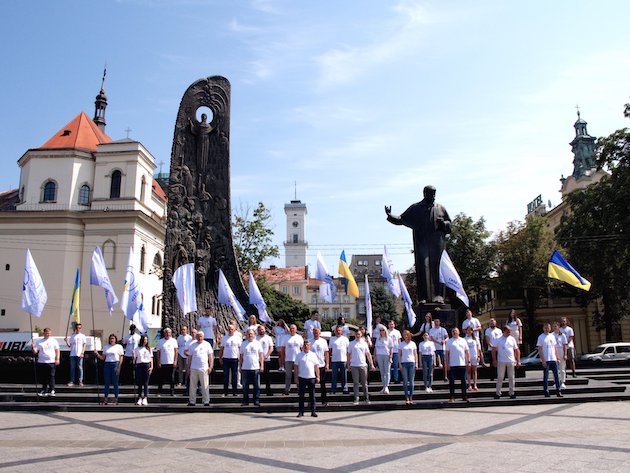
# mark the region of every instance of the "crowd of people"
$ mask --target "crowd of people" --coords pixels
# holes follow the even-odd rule
[[[311,416],[317,416],[315,394],[318,386],[322,405],[327,405],[327,394],[349,394],[348,371],[352,374],[353,404],[370,403],[368,384],[369,371],[380,371],[380,394],[389,394],[391,384],[401,382],[406,404],[413,405],[416,372],[421,369],[424,391],[431,394],[435,371],[441,372],[449,384],[449,402],[454,402],[457,383],[463,401],[468,402],[468,393],[479,390],[477,372],[479,366],[496,367],[496,399],[501,398],[504,378],[508,379],[508,396],[515,399],[515,371],[520,365],[523,324],[513,309],[503,327],[499,327],[493,318],[485,330],[469,309],[461,327],[453,327],[449,333],[431,313],[426,314],[418,332],[399,331],[392,319],[385,326],[377,316],[371,333],[364,327],[357,327],[353,338],[343,316],[338,319],[329,342],[321,336],[322,328],[315,310],[300,333],[296,325],[277,320],[273,328],[274,340],[252,314],[242,334],[236,321],[229,321],[222,337],[210,308],[206,308],[189,335],[186,325],[175,339],[170,328],[163,329],[161,338],[153,349],[147,336],[136,334],[134,325],[120,342],[114,334],[109,336],[107,345],[96,356],[103,361],[104,403],[118,403],[120,381],[133,382],[137,388],[136,405],[147,405],[149,380],[156,367],[157,396],[164,394],[166,385],[173,396],[176,385],[188,389],[188,406],[196,405],[198,397],[208,407],[210,376],[215,365],[215,349],[218,348],[217,362],[223,369],[223,397],[242,395],[242,405],[260,405],[262,387],[268,397],[272,395],[270,373],[272,369],[271,357],[275,348],[278,358],[278,371],[284,373],[284,395],[289,395],[294,386],[299,394],[299,416],[304,415],[307,399]],[[567,366],[575,373],[574,331],[563,317],[559,322],[545,323],[536,344],[544,370],[543,394],[549,396],[549,370],[554,375],[555,394],[560,397],[565,386]],[[31,347],[37,358],[42,388],[41,395],[55,396],[55,368],[59,363],[59,344],[50,335],[50,329],[45,329],[43,338]],[[81,324],[76,324],[73,335],[64,339],[70,350],[70,386],[83,386],[83,361],[87,339],[81,332]],[[330,391],[325,384],[330,371]]]

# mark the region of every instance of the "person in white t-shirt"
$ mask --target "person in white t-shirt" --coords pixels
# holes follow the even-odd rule
[[[163,331],[164,338],[160,339],[156,347],[157,354],[158,380],[158,390],[157,394],[159,398],[163,391],[163,384],[166,383],[170,385],[170,395],[174,396],[174,367],[176,366],[178,353],[178,345],[176,340],[172,336],[172,330],[166,327]]]
[[[568,348],[568,341],[566,335],[560,330],[560,326],[558,322],[552,322],[552,332],[557,342],[559,358],[558,363],[559,373],[561,385],[561,389],[566,389],[566,368]]]
[[[385,394],[389,394],[389,385],[390,381],[391,365],[393,361],[393,356],[394,346],[392,340],[388,335],[387,330],[382,324],[377,325],[379,330],[374,343],[376,363],[380,372],[382,387],[380,393]]]
[[[317,311],[313,310],[311,313],[311,319],[304,321],[304,327],[303,338],[311,341],[311,344],[314,340],[313,331],[315,328],[319,328],[321,332],[321,325],[318,319],[319,315]],[[312,347],[311,350],[312,352]]]
[[[303,417],[305,408],[305,393],[308,392],[309,398],[309,403],[312,417],[317,417],[315,397],[315,385],[319,382],[320,374],[319,361],[317,355],[310,351],[311,343],[308,339],[304,341],[301,352],[296,355],[292,368],[294,375],[294,381],[298,387],[299,401],[299,411],[297,417]]]
[[[249,316],[248,321],[248,325],[245,329],[245,333],[248,331],[246,330],[253,329],[255,334],[256,332],[257,334],[257,330],[260,324],[258,324],[256,316],[253,314]]]
[[[412,334],[412,337],[416,337],[419,336],[423,338],[425,333],[429,334],[430,330],[434,327],[432,314],[429,312],[424,315],[425,321],[421,325],[418,332]]]
[[[489,320],[489,327],[485,330],[484,335],[484,340],[486,344],[487,348],[486,354],[484,360],[487,364],[491,364],[492,360],[492,349],[497,341],[502,335],[502,330],[497,327],[496,321],[494,318]]]
[[[204,340],[204,332],[200,330],[195,332],[195,339],[189,343],[186,350],[187,354],[187,365],[186,369],[189,377],[189,399],[188,406],[196,406],[197,386],[201,384],[202,401],[205,406],[209,406],[209,374],[212,372],[214,359],[213,349],[209,342]]]
[[[378,338],[380,333],[380,329],[383,328],[387,331],[387,327],[382,323],[382,319],[380,315],[376,315],[374,319],[374,325],[371,339],[373,347],[375,343],[377,338]]]
[[[219,362],[223,369],[223,392],[222,397],[226,397],[228,393],[228,387],[231,383],[232,389],[232,396],[237,396],[238,374],[238,363],[240,354],[240,350],[243,340],[242,336],[236,329],[236,322],[232,320],[228,323],[227,330],[228,332],[222,337],[219,355]]]
[[[425,387],[425,392],[432,393],[433,369],[436,365],[435,344],[430,338],[429,332],[425,331],[423,334],[423,341],[419,344],[418,349],[422,361],[423,383]]]
[[[74,333],[68,338],[67,336],[63,339],[69,348],[70,346],[70,379],[67,385],[71,387],[75,385],[74,381],[76,380],[78,385],[82,387],[83,385],[83,362],[87,339],[85,335],[81,333],[82,327],[82,323],[75,323]]]
[[[284,395],[289,395],[291,387],[291,382],[294,370],[293,367],[296,357],[301,351],[304,344],[304,340],[302,336],[297,333],[297,327],[295,324],[291,324],[289,328],[289,337],[284,341],[285,363],[285,384]]]
[[[278,371],[283,372],[285,371],[285,360],[284,345],[289,336],[289,329],[284,320],[279,318],[273,328],[273,332],[275,337],[275,343],[278,354]]]
[[[470,390],[479,391],[477,383],[478,377],[478,366],[483,360],[483,355],[481,345],[471,324],[467,326],[465,339],[468,344],[471,364],[468,367],[468,389]]]
[[[429,333],[431,340],[435,343],[436,353],[435,351],[438,369],[443,367],[444,373],[444,379],[448,378],[447,377],[447,371],[445,362],[445,344],[449,337],[447,332],[445,328],[441,326],[441,322],[439,318],[435,318],[433,322],[434,322],[434,328],[430,329]]]
[[[51,337],[51,328],[45,328],[43,332],[43,339],[38,340],[37,343],[31,342],[31,347],[33,354],[37,355],[37,370],[39,378],[42,383],[42,391],[37,395],[44,396],[55,396],[55,376],[56,368],[59,364],[60,358],[60,348],[57,340]]]
[[[197,330],[202,330],[204,333],[204,340],[209,343],[213,348],[215,345],[215,340],[219,339],[218,325],[216,319],[211,315],[212,311],[210,307],[206,307],[202,315],[197,322]]]
[[[113,385],[114,390],[115,404],[118,404],[119,392],[119,376],[124,354],[124,349],[118,342],[118,340],[115,334],[110,334],[108,340],[109,344],[103,348],[103,352],[102,355],[96,353],[97,358],[104,361],[103,375],[104,381],[104,399],[103,404],[107,405],[109,401],[109,395],[110,385]]]
[[[325,380],[327,371],[330,371],[330,356],[328,343],[325,339],[321,337],[321,329],[316,326],[313,330],[313,340],[311,346],[311,351],[317,355],[320,374],[320,400],[323,406],[327,406],[327,396]]]
[[[447,340],[445,344],[445,364],[447,368],[447,372],[449,379],[449,385],[450,397],[449,402],[454,402],[455,388],[455,380],[459,379],[461,383],[462,399],[465,403],[469,401],[466,392],[466,368],[470,363],[470,354],[466,340],[460,337],[459,329],[456,327],[452,329],[452,337]]]
[[[493,366],[497,368],[496,388],[495,399],[501,398],[501,390],[504,377],[507,371],[510,400],[515,398],[515,368],[520,367],[520,351],[516,339],[512,337],[510,328],[506,325],[502,330],[502,337],[496,340],[492,350]]]
[[[400,343],[399,348],[399,363],[402,373],[403,389],[405,397],[405,403],[409,405],[413,404],[413,400],[415,373],[418,367],[418,357],[417,346],[412,340],[412,333],[408,330],[403,330],[403,342]]]
[[[140,335],[136,333],[136,326],[132,323],[129,328],[129,334],[122,338],[122,344],[125,350],[123,361],[123,366],[121,372],[121,384],[130,384],[135,386],[135,378],[134,351],[140,340]]]
[[[334,329],[334,335],[330,340],[329,347],[332,373],[331,388],[332,394],[336,394],[337,387],[337,383],[340,382],[343,394],[348,394],[347,385],[347,369],[346,365],[347,361],[347,354],[350,341],[347,337],[343,335],[343,327],[338,325]]]
[[[248,328],[246,332],[246,339],[242,344],[240,348],[240,354],[239,363],[242,376],[243,394],[243,400],[242,405],[245,406],[249,405],[249,391],[250,383],[253,387],[253,400],[255,406],[260,406],[260,372],[264,370],[264,352],[261,343],[256,338],[256,333],[254,328]]]
[[[273,339],[266,333],[266,329],[264,325],[259,325],[257,339],[260,342],[263,349],[264,361],[264,368],[261,374],[261,385],[264,384],[266,388],[266,396],[272,396],[272,392],[270,382],[271,357],[274,347]]]
[[[549,397],[548,381],[549,371],[551,369],[553,374],[556,390],[556,395],[559,397],[563,397],[561,390],[561,385],[559,380],[558,365],[559,354],[556,339],[551,332],[551,327],[549,323],[543,323],[543,333],[537,338],[537,347],[544,371],[543,380],[543,388],[545,397]]]
[[[462,324],[462,332],[465,333],[468,327],[472,327],[473,330],[477,339],[479,339],[481,332],[482,327],[480,322],[475,316],[474,318],[471,310],[467,309],[465,314],[466,318]]]
[[[394,320],[390,320],[388,323],[388,335],[392,342],[393,355],[392,358],[392,364],[390,374],[390,383],[399,383],[399,349],[400,343],[402,339],[402,335],[400,331],[396,329]]]
[[[576,355],[574,337],[575,339],[575,333],[573,328],[569,325],[566,317],[562,317],[560,320],[560,329],[565,335],[567,339],[567,357],[566,361],[568,366],[572,369],[572,373],[573,377],[577,377],[575,363]]]
[[[510,328],[511,336],[513,336],[519,345],[522,345],[523,325],[521,319],[519,318],[516,309],[511,309],[507,320],[506,325]]]
[[[148,387],[150,376],[153,371],[153,353],[147,335],[141,335],[137,346],[134,350],[135,378],[137,383],[138,397],[136,404],[146,406],[148,403]]]
[[[351,370],[353,380],[354,400],[353,405],[359,405],[359,386],[363,388],[364,397],[367,404],[370,404],[367,381],[368,373],[368,361],[371,370],[375,370],[373,360],[367,342],[364,338],[364,331],[360,327],[355,334],[355,339],[350,344],[348,348],[348,364]]]
[[[188,334],[188,328],[186,325],[182,325],[180,329],[180,334],[176,339],[178,347],[177,367],[178,375],[178,387],[181,387],[186,381],[186,368],[188,363],[187,358],[186,351],[187,347],[193,340],[192,336]]]

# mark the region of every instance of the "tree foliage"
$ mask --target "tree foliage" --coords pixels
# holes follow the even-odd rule
[[[272,245],[273,230],[269,228],[269,223],[271,219],[270,212],[261,201],[250,215],[250,207],[241,208],[239,212],[235,212],[232,225],[234,246],[239,269],[243,275],[252,270],[259,269],[266,258],[275,257],[279,257],[279,251],[277,245]]]
[[[522,300],[526,312],[527,322],[524,332],[532,347],[535,343],[535,338],[538,334],[534,331],[535,321],[535,312],[541,301],[547,294],[548,279],[547,274],[548,260],[555,247],[553,235],[547,226],[546,218],[538,216],[529,216],[525,223],[513,222],[509,223],[507,229],[498,233],[495,242],[497,254],[497,263],[495,268],[497,275],[497,288],[503,298],[517,298]]]
[[[396,321],[397,324],[400,323],[400,315],[397,310],[392,294],[382,285],[378,284],[370,285],[370,295],[372,306],[372,312],[374,317],[380,315],[384,321],[392,319]]]
[[[580,190],[572,192],[568,197],[569,213],[563,217],[561,224],[556,231],[556,237],[568,252],[568,259],[592,284],[591,291],[580,295],[588,300],[603,298],[604,314],[595,314],[600,328],[605,328],[607,341],[619,336],[614,331],[617,322],[630,310],[630,215],[628,211],[630,199],[630,130],[626,128],[618,131],[607,137],[598,139],[596,147],[596,160],[598,167],[611,173],[600,181]]]
[[[257,278],[256,282],[260,290],[264,300],[267,306],[267,310],[272,318],[275,320],[283,319],[288,324],[294,323],[301,327],[304,321],[310,317],[310,311],[308,306],[300,301],[295,299],[288,295],[276,290],[263,278]]]

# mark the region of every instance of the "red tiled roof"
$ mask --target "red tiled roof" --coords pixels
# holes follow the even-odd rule
[[[275,267],[273,268],[264,268],[254,272],[255,275],[265,278],[269,282],[298,281],[302,281],[306,280],[305,275],[305,267],[279,268]]]
[[[60,149],[64,148],[83,149],[91,151],[96,151],[97,144],[108,143],[113,140],[99,129],[97,125],[83,112],[81,112],[38,149]]]
[[[167,199],[166,195],[164,191],[159,184],[155,179],[153,179],[152,184],[152,189],[155,194],[166,203]]]

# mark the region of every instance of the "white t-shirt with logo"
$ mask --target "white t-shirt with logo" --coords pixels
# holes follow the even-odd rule
[[[228,359],[238,359],[240,352],[240,348],[243,342],[242,335],[238,332],[236,332],[232,335],[227,334],[222,337],[221,343],[222,349],[223,347],[222,357]]]
[[[487,340],[489,340],[490,344],[488,347],[488,351],[490,351],[493,349],[491,348],[495,346],[497,340],[502,337],[502,330],[497,327],[493,328],[488,327],[485,331],[485,336]]]
[[[86,344],[87,340],[85,335],[81,333],[73,333],[69,338],[70,352],[70,356],[74,356],[78,357],[83,354],[84,347]]]
[[[386,336],[387,337],[380,337],[376,338],[375,343],[375,355],[388,356],[392,354],[394,349],[394,344],[390,337]]]
[[[179,357],[183,358],[183,359],[187,358],[185,352],[188,346],[191,342],[192,340],[192,336],[188,334],[184,335],[180,334],[177,338],[178,352]]]
[[[506,337],[503,336],[497,340],[495,346],[497,349],[497,362],[506,363],[516,363],[515,350],[518,349],[518,343],[514,337],[510,335]]]
[[[332,337],[330,341],[331,362],[347,362],[347,357],[348,349],[350,342],[347,337],[342,335],[338,337],[336,336]]]
[[[558,348],[558,353],[561,359],[564,359],[564,347],[568,345],[568,341],[566,335],[560,331],[559,333],[553,332]]]
[[[537,342],[537,347],[539,351],[541,357],[541,361],[557,361],[556,350],[557,344],[555,336],[551,333],[546,334],[544,333],[538,337]]]
[[[435,354],[436,348],[435,344],[433,341],[429,340],[430,341],[424,341],[419,344],[418,349],[419,353],[424,356],[430,356]]]
[[[133,334],[129,334],[124,337],[125,349],[125,355],[123,356],[129,357],[133,357],[134,351],[137,347],[141,337],[135,333]]]
[[[395,328],[393,329],[389,329],[387,333],[389,337],[392,341],[394,352],[398,352],[399,347],[402,336],[400,332],[400,331]]]
[[[474,330],[479,328],[480,329],[481,328],[481,324],[479,320],[475,317],[471,317],[471,319],[465,319],[462,324],[462,330],[465,331],[468,327],[472,327],[473,329]]]
[[[399,347],[399,359],[400,363],[415,363],[415,353],[417,349],[415,342],[411,341],[407,342],[403,341]]]
[[[565,334],[568,344],[568,348],[574,348],[574,341],[569,337],[574,337],[574,332],[573,328],[569,326],[565,326],[560,328],[560,331]]]
[[[273,345],[273,340],[270,336],[265,333],[265,335],[261,337],[259,334],[256,339],[259,341],[262,347],[264,356],[265,356],[264,361],[269,361],[270,359],[270,348],[273,349],[274,343]],[[266,354],[269,353],[269,355]]]
[[[445,351],[447,351],[449,355],[449,367],[466,366],[466,352],[468,352],[468,344],[464,338],[459,337],[457,338],[450,338],[446,341],[445,346]]]
[[[465,339],[467,341],[471,362],[478,360],[479,356],[481,356],[482,349],[479,340],[476,338],[466,336]],[[472,363],[475,364],[477,363]]]
[[[202,315],[198,320],[198,327],[203,331],[205,340],[211,339],[214,340],[215,336],[215,328],[217,327],[217,323],[215,318],[211,316],[207,317]]]
[[[153,357],[152,350],[145,347],[136,347],[134,350],[135,363],[150,363]]]
[[[43,338],[36,343],[36,348],[38,351],[38,363],[56,363],[56,351],[60,349],[59,345],[56,339],[50,337],[47,339]]]
[[[325,354],[329,349],[328,344],[326,340],[321,337],[313,341],[311,347],[310,351],[316,354],[318,359],[318,363],[320,368],[325,368],[326,365],[325,360]]]
[[[175,360],[175,352],[177,351],[178,347],[177,341],[172,337],[168,339],[164,338],[160,339],[158,343],[156,348],[159,352],[159,356],[160,364],[167,365],[174,364]]]
[[[304,330],[308,340],[312,341],[314,340],[313,331],[314,328],[319,328],[321,331],[321,325],[319,321],[310,319],[304,322]]]
[[[188,355],[190,358],[190,369],[207,371],[209,367],[209,355],[213,353],[213,349],[209,342],[204,340],[200,343],[194,340],[187,346]]]
[[[351,355],[351,360],[350,365],[354,367],[362,367],[367,366],[367,355],[369,352],[369,347],[367,343],[362,339],[358,341],[354,340],[349,344],[348,351]]]
[[[260,355],[263,354],[263,349],[261,343],[257,340],[254,339],[253,341],[245,340],[242,344],[240,348],[240,354],[242,355],[242,359],[241,370],[260,370]]]
[[[303,337],[297,334],[292,336],[291,336],[285,340],[284,349],[285,347],[285,361],[295,362],[296,357],[301,351],[304,344]]]
[[[429,334],[431,338],[434,342],[436,346],[436,350],[443,350],[443,342],[448,338],[448,334],[445,328],[440,326],[430,329]]]
[[[318,360],[317,355],[310,351],[306,353],[302,351],[297,354],[295,359],[295,363],[298,367],[298,377],[306,379],[311,379],[315,378],[315,367],[318,366]]]
[[[119,344],[115,344],[113,345],[109,345],[102,351],[105,356],[105,362],[120,362],[120,357],[124,355],[124,351],[123,347]]]

